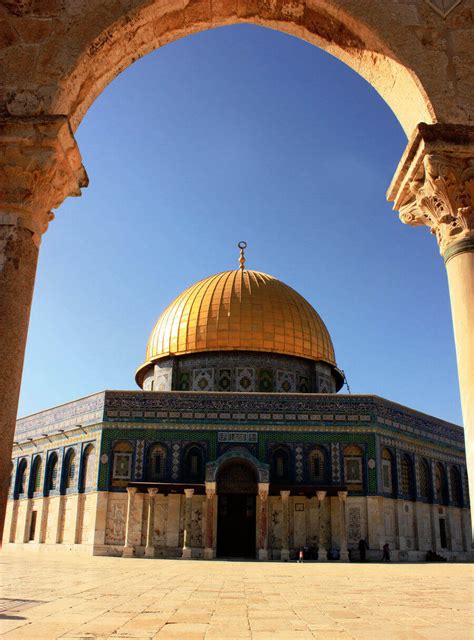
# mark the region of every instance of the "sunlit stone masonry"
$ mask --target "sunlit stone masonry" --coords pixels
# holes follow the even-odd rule
[[[291,561],[303,550],[306,560],[359,560],[359,548],[368,545],[367,557],[381,560],[383,545],[389,544],[392,560],[424,560],[429,549],[451,560],[468,560],[471,535],[463,430],[457,426],[371,395],[337,395],[344,382],[327,328],[314,308],[292,288],[269,275],[246,269],[242,242],[240,268],[214,275],[186,289],[160,316],[148,341],[145,362],[135,372],[140,391],[106,391],[17,420],[4,543],[38,551],[66,550],[99,555],[200,558],[233,557]]]

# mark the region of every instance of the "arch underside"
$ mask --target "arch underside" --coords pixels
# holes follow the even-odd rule
[[[441,40],[449,26],[420,0],[408,5],[380,0],[363,3],[355,0],[278,0],[271,2],[260,0],[192,0],[188,2],[143,0],[90,0],[76,8],[74,2],[65,2],[65,8],[56,13],[46,40],[31,46],[27,56],[17,41],[12,27],[11,44],[3,52],[7,111],[12,115],[64,114],[69,117],[73,130],[77,128],[92,102],[116,76],[143,55],[189,34],[231,24],[251,23],[284,32],[318,46],[348,65],[369,82],[390,106],[407,134],[411,133],[419,122],[467,122],[472,118],[467,107],[469,82],[458,73],[456,85],[447,86],[448,66],[445,53],[430,40],[436,26],[436,37]]]

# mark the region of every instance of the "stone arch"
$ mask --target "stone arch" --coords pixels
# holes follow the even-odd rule
[[[235,448],[226,452],[214,461],[206,464],[206,483],[216,483],[218,475],[222,468],[234,462],[242,462],[247,465],[255,471],[257,483],[269,483],[269,465],[261,462],[247,450],[243,448]]]
[[[388,12],[385,0],[372,0],[371,4],[352,1],[321,0],[311,5],[304,0],[285,0],[279,3],[260,3],[248,0],[213,3],[203,0],[191,0],[184,3],[172,0],[165,5],[157,0],[129,0],[119,3],[108,0],[91,0],[80,4],[80,11],[71,2],[55,14],[46,37],[35,44],[35,63],[30,82],[25,86],[24,80],[31,67],[14,27],[14,18],[8,15],[6,57],[6,110],[13,115],[68,114],[74,131],[92,102],[117,75],[142,56],[164,45],[196,32],[238,23],[251,23],[290,34],[321,48],[348,65],[369,82],[390,106],[409,136],[419,122],[441,122],[456,119],[465,122],[466,110],[459,104],[463,94],[448,97],[446,90],[446,57],[434,47],[428,47],[430,38],[440,38],[448,26],[423,2],[417,7],[403,5]],[[436,24],[437,34],[432,29],[422,28],[428,12],[430,24]],[[433,66],[439,66],[438,72],[433,74]],[[23,68],[17,59],[22,54]]]

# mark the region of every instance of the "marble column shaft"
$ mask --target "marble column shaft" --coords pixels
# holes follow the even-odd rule
[[[147,531],[145,552],[145,556],[150,557],[154,557],[155,548],[153,543],[154,531],[155,502],[155,498],[158,493],[158,488],[148,488],[148,501],[147,524]]]
[[[349,557],[347,545],[347,530],[346,507],[348,491],[339,491],[338,493],[340,508],[340,561],[348,561]]]
[[[128,496],[127,501],[126,528],[125,526],[125,542],[123,552],[123,556],[133,556],[135,552],[135,548],[131,543],[131,523],[133,511],[135,495],[137,492],[137,487],[127,487],[127,492]]]
[[[212,559],[215,555],[215,544],[214,529],[215,513],[216,491],[216,482],[206,482],[206,513],[205,526],[204,559]]]
[[[324,516],[324,501],[326,497],[326,491],[317,491],[316,493],[318,500],[318,560],[322,562],[327,561],[327,550],[324,546],[322,541],[323,525],[322,521]]]
[[[185,503],[184,526],[183,546],[182,557],[185,558],[191,558],[191,538],[192,516],[192,498],[194,493],[194,489],[184,489],[185,497]]]
[[[8,493],[12,446],[15,429],[21,379],[33,291],[41,237],[53,216],[50,209],[57,207],[68,195],[80,195],[80,188],[87,185],[87,179],[76,144],[66,117],[62,116],[42,116],[26,118],[10,116],[0,119],[0,426],[0,542],[2,537]]]
[[[289,499],[290,491],[280,491],[282,502],[282,539],[281,560],[285,561],[289,560]]]

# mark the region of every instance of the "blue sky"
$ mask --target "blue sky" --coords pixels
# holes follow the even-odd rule
[[[248,241],[247,267],[273,274],[295,288],[317,308],[332,336],[339,366],[345,370],[353,393],[373,393],[460,424],[461,416],[446,274],[435,240],[426,230],[402,226],[384,195],[407,141],[395,116],[372,87],[342,63],[301,40],[256,26],[240,25],[196,34],[164,47],[132,65],[113,82],[94,103],[76,133],[91,184],[81,198],[70,198],[62,205],[43,240],[30,323],[19,415],[24,415],[107,388],[135,389],[134,370],[142,362],[149,332],[163,308],[187,286],[210,274],[238,267],[237,241]]]

